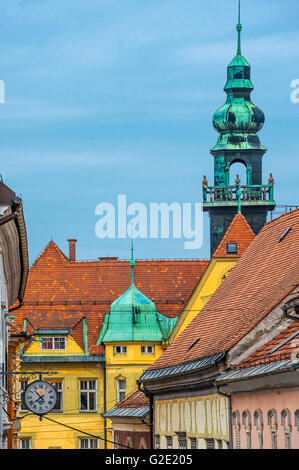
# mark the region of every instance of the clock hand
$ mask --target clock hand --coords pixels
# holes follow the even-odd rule
[[[35,391],[35,392],[38,396],[39,398],[35,401],[38,401],[38,399],[42,399],[44,401],[43,395],[39,395],[39,393]]]

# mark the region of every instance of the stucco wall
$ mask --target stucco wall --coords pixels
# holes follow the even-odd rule
[[[165,400],[155,400],[155,434],[160,436],[160,448],[166,448],[166,436],[173,436],[174,449],[178,447],[178,441],[176,432],[186,432],[187,440],[187,446],[190,446],[189,437],[197,437],[197,448],[205,448],[205,438],[211,438],[215,439],[215,447],[217,447],[216,439],[223,441],[223,447],[226,447],[225,442],[229,441],[228,415],[227,411],[228,403],[227,399],[218,395],[210,395],[208,396],[198,396]]]
[[[259,448],[259,444],[257,424],[254,419],[254,413],[260,410],[262,418],[262,430],[263,448],[268,449],[272,449],[272,442],[271,429],[268,423],[268,411],[275,410],[277,417],[277,449],[286,449],[286,434],[281,421],[281,411],[286,410],[290,417],[291,429],[288,425],[288,418],[285,419],[285,425],[286,431],[290,430],[290,435],[291,447],[299,450],[299,427],[295,426],[295,413],[299,408],[299,390],[297,391],[279,391],[242,395],[232,397],[232,412],[237,414],[233,428],[233,447],[238,449],[238,415],[240,423],[239,439],[240,441],[240,448],[247,449],[246,426],[247,422],[242,424],[242,413],[247,410],[250,415],[251,422],[248,429],[251,435],[251,448],[255,449]],[[272,431],[275,431],[275,426],[274,419],[272,419]]]

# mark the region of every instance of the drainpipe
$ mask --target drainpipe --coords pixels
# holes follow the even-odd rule
[[[107,400],[106,394],[107,392],[106,387],[107,389],[106,370],[106,362],[102,363],[103,373],[103,385],[104,391],[103,389],[104,399],[104,414],[106,413],[107,409],[107,403],[106,398]],[[108,418],[104,417],[104,440],[105,438],[104,444],[104,448],[107,449],[107,419]]]
[[[216,393],[227,398],[228,400],[228,410],[229,428],[229,448],[232,449],[233,449],[233,442],[232,423],[232,412],[231,395],[228,393],[221,392],[219,389],[219,385],[215,384],[216,389]]]
[[[150,409],[150,421],[149,425],[150,429],[150,449],[154,449],[154,419],[153,394],[151,394],[148,390],[147,391],[143,385],[142,391],[141,388],[141,382],[137,380],[138,390],[143,392],[149,399]]]

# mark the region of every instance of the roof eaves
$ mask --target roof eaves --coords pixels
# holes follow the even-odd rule
[[[150,369],[144,372],[138,381],[140,383],[146,381],[158,380],[162,378],[172,376],[184,374],[209,367],[219,362],[225,355],[225,353],[220,353],[215,355],[200,359],[191,361],[173,366],[157,369]]]

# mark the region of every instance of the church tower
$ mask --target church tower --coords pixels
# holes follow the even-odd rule
[[[250,95],[254,88],[250,76],[251,69],[250,65],[241,53],[241,36],[242,26],[240,22],[240,0],[239,5],[237,31],[238,35],[237,54],[227,67],[227,81],[224,88],[227,98],[226,103],[215,112],[213,118],[213,125],[219,135],[216,145],[211,149],[211,153],[214,158],[214,186],[209,186],[205,176],[202,183],[203,189],[203,210],[209,212],[210,220],[210,239],[211,257],[237,212],[242,212],[255,234],[259,232],[266,222],[267,212],[274,209],[275,205],[273,193],[274,180],[271,173],[267,184],[262,184],[262,158],[267,149],[261,143],[257,134],[263,126],[265,118],[262,110],[252,103]],[[237,162],[243,164],[246,170],[246,181],[240,181],[238,175],[233,185],[230,181],[230,171],[233,164]]]

